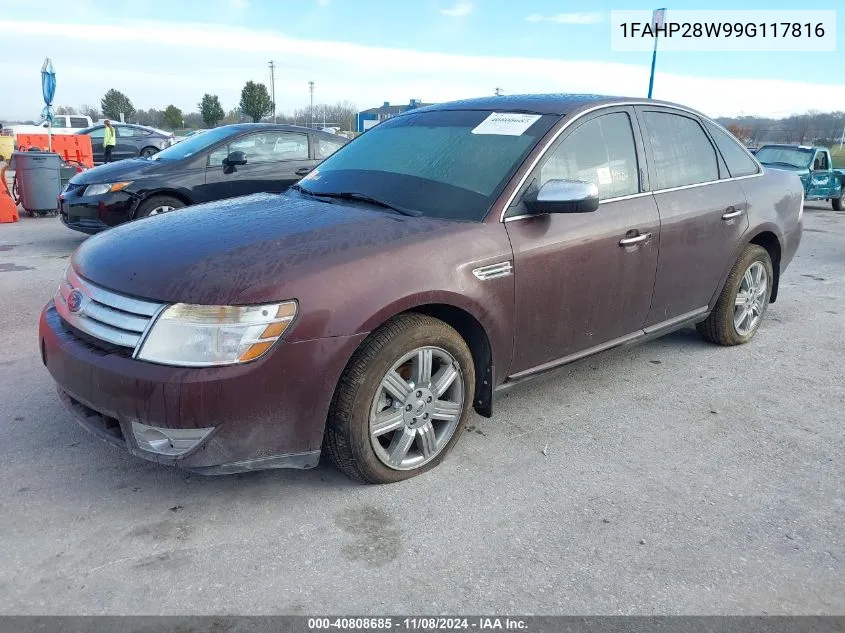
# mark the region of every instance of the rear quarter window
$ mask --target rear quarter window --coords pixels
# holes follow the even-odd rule
[[[713,139],[726,164],[731,177],[738,177],[750,175],[758,173],[759,169],[756,163],[746,152],[737,139],[719,127],[709,122],[704,122]]]

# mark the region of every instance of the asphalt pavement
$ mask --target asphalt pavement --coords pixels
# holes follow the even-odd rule
[[[638,347],[604,353],[514,389],[497,403],[493,419],[472,418],[468,431],[445,462],[426,475],[398,484],[376,487],[353,484],[326,462],[312,471],[274,471],[208,478],[139,460],[88,435],[62,407],[37,351],[37,325],[40,309],[52,296],[71,253],[85,239],[51,217],[0,225],[0,614],[455,614],[845,614],[845,381],[845,215],[816,204],[806,207],[804,240],[759,333],[749,345],[727,349],[705,343],[688,329]]]

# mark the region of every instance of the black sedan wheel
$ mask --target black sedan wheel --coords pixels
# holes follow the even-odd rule
[[[139,155],[144,158],[148,158],[154,155],[159,151],[157,148],[149,146],[142,149]]]

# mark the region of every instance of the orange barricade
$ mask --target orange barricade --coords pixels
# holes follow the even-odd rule
[[[52,135],[52,151],[59,154],[66,160],[80,163],[89,168],[93,167],[93,154],[90,137],[86,135]],[[47,151],[49,142],[48,135],[44,134],[18,134],[17,139],[18,151],[27,151],[31,148],[37,148],[43,151]]]
[[[0,182],[3,186],[0,186],[0,223],[8,223],[17,222],[19,218],[17,207],[9,191],[6,182],[6,168],[5,164],[0,171]]]

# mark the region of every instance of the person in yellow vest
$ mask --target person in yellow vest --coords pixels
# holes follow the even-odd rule
[[[112,161],[112,152],[116,144],[116,132],[109,119],[103,122],[105,126],[104,131],[103,143],[104,151],[104,163],[108,163]]]

